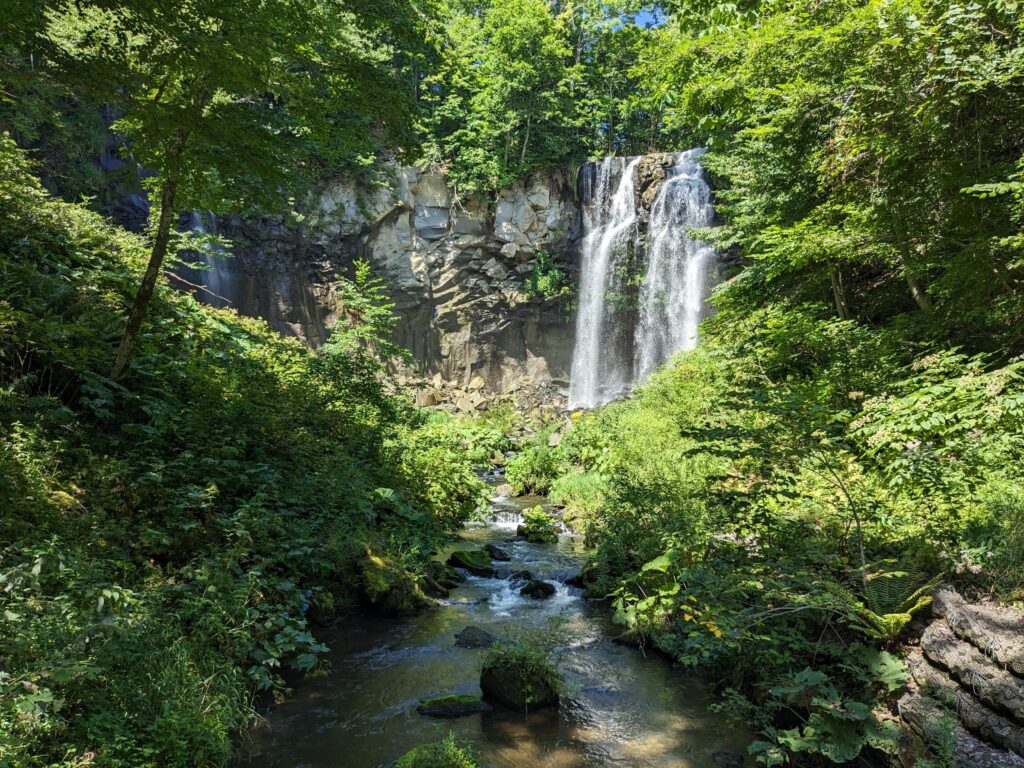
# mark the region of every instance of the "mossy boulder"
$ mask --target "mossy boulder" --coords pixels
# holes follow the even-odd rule
[[[566,580],[567,585],[583,589],[585,589],[594,583],[597,579],[599,575],[599,567],[595,561],[592,560],[587,562],[581,571],[576,575]]]
[[[401,757],[395,764],[395,768],[478,768],[476,761],[470,752],[458,744],[453,735],[449,734],[447,738],[437,742],[418,746]]]
[[[520,595],[536,599],[545,599],[553,596],[557,590],[554,584],[539,580],[533,579],[520,589]]]
[[[414,575],[406,571],[389,559],[368,549],[361,566],[361,596],[364,602],[371,610],[387,615],[407,615],[431,605],[431,601],[424,593]]]
[[[437,561],[432,561],[427,564],[426,575],[432,579],[443,588],[450,590],[458,587],[466,581],[466,577],[447,564]]]
[[[417,707],[417,711],[424,715],[443,718],[455,718],[487,711],[491,711],[492,707],[478,696],[459,694],[449,694],[423,699]]]
[[[469,551],[465,550],[459,550],[452,553],[447,562],[450,567],[463,569],[474,575],[486,577],[493,577],[495,572],[491,562],[491,556],[484,550]]]
[[[456,635],[455,646],[466,648],[489,648],[495,643],[497,639],[494,635],[479,627],[473,626],[468,626]]]
[[[512,710],[522,712],[543,708],[558,706],[561,681],[556,669],[547,652],[534,646],[518,642],[494,646],[485,659],[481,675],[480,685],[485,700],[493,702]]]

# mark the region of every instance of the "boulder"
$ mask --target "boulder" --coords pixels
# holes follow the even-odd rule
[[[495,572],[491,564],[491,556],[485,551],[481,550],[475,551],[459,550],[452,553],[447,562],[448,565],[454,568],[461,568],[475,575],[485,577],[493,577]]]
[[[961,640],[956,636],[945,621],[939,620],[930,624],[921,636],[921,647],[926,657],[935,664],[948,671],[950,675],[966,687],[984,703],[995,709],[1004,711],[1020,722],[1024,723],[1024,680],[996,665],[981,651],[971,644]]]
[[[470,625],[455,635],[455,646],[465,648],[488,648],[494,645],[497,639],[494,635],[478,627]]]
[[[466,577],[457,571],[452,567],[439,561],[431,561],[427,566],[426,571],[426,575],[443,587],[450,590],[455,588],[466,581]]]
[[[389,559],[372,551],[368,551],[360,566],[361,584],[361,596],[368,607],[375,612],[387,615],[407,615],[432,604],[423,592],[417,579]]]
[[[492,560],[506,562],[511,560],[511,558],[504,550],[493,544],[488,544],[483,548],[490,556]]]
[[[554,595],[557,591],[554,584],[536,579],[532,579],[524,586],[520,590],[521,595],[535,599],[545,599]]]
[[[445,718],[454,718],[482,712],[491,711],[492,707],[477,696],[458,694],[449,694],[423,699],[417,707],[417,711],[421,714],[429,716]]]
[[[467,386],[467,390],[473,391],[482,390],[486,386],[486,382],[481,376],[477,375],[472,378],[469,382]]]
[[[448,208],[416,206],[414,218],[414,224],[417,236],[426,240],[436,240],[446,236],[449,224],[449,212]]]
[[[522,712],[556,706],[559,702],[559,694],[546,679],[538,676],[534,679],[525,679],[522,670],[508,668],[495,664],[485,664],[481,677],[480,685],[485,699],[493,701],[511,710]]]
[[[531,571],[527,570],[520,570],[511,573],[509,577],[510,581],[521,581],[525,582],[534,580],[534,577]]]
[[[1015,674],[1024,676],[1024,611],[1006,609],[993,605],[968,604],[951,586],[943,585],[935,589],[932,606],[933,612],[946,620],[949,626],[957,636],[981,649],[995,661],[1008,668]]]

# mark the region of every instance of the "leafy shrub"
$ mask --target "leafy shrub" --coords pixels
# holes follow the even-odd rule
[[[542,507],[538,505],[532,509],[523,512],[522,533],[529,542],[542,543],[558,541],[559,522],[552,516],[544,511]]]
[[[566,281],[566,273],[556,266],[551,256],[545,251],[538,251],[535,256],[534,266],[524,281],[524,290],[527,296],[540,298],[546,300],[567,296],[572,291]]]
[[[541,433],[542,437],[537,439],[508,461],[506,467],[506,479],[517,495],[530,494],[547,494],[553,479],[558,475],[559,457],[557,449],[547,446],[547,436]]]
[[[453,734],[449,733],[445,739],[429,744],[419,746],[407,753],[397,761],[394,768],[477,768],[477,763],[468,749],[459,745]]]

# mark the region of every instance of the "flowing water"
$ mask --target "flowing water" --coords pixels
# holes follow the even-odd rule
[[[255,730],[251,768],[376,768],[388,765],[413,747],[453,733],[471,744],[486,768],[716,768],[718,752],[742,753],[750,740],[707,711],[709,696],[700,680],[687,676],[661,658],[612,643],[619,630],[608,622],[606,604],[586,600],[563,580],[579,571],[586,558],[580,539],[567,533],[555,544],[533,544],[514,538],[521,510],[540,501],[497,498],[492,502],[490,524],[467,526],[454,548],[475,549],[491,542],[511,555],[511,562],[496,563],[500,578],[471,577],[438,608],[408,619],[361,618],[347,620],[321,637],[330,647],[331,672],[324,678],[301,682],[291,699],[268,714],[268,723]],[[471,624],[500,637],[533,630],[550,632],[565,685],[562,708],[521,714],[497,711],[445,721],[417,714],[419,699],[446,693],[479,694],[478,679],[484,650],[454,647],[454,635]],[[545,601],[520,596],[506,575],[523,568],[558,585],[556,594]]]
[[[635,380],[642,381],[677,352],[696,346],[715,251],[708,243],[690,238],[688,228],[710,226],[713,218],[710,190],[705,180],[698,159],[707,150],[697,149],[680,154],[651,209],[647,269],[640,296],[640,318],[636,331],[635,354]]]
[[[679,352],[697,345],[697,328],[705,310],[705,300],[714,274],[715,254],[710,244],[691,238],[687,229],[711,225],[713,217],[712,197],[699,160],[705,149],[696,149],[678,154],[651,207],[645,238],[640,229],[641,210],[636,191],[636,168],[641,158],[610,158],[585,166],[582,179],[584,236],[582,245],[579,306],[569,392],[571,408],[595,407],[622,395]],[[639,293],[629,273],[630,268],[641,282]]]
[[[624,289],[621,268],[629,247],[636,240],[635,170],[641,158],[629,160],[607,157],[598,168],[591,199],[584,202],[583,211],[585,237],[583,242],[579,302],[576,326],[576,339],[571,370],[569,401],[575,407],[589,407],[608,401],[625,389],[629,382],[629,375],[615,359],[615,345],[609,343],[608,334],[618,329],[608,327],[615,321],[606,308]],[[617,172],[620,180],[612,193],[612,180]]]
[[[205,289],[197,293],[197,298],[207,304],[217,307],[233,306],[234,282],[228,262],[228,256],[221,247],[213,243],[206,243],[198,250],[190,253],[190,259],[203,262],[203,269],[186,269],[185,274],[191,281]],[[201,235],[218,235],[217,216],[211,212],[192,211],[189,220],[189,231]]]

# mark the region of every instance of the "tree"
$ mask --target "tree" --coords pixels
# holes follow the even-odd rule
[[[405,91],[392,83],[391,58],[397,30],[412,39],[420,22],[408,0],[199,0],[184,5],[166,0],[94,0],[59,3],[50,10],[45,36],[55,49],[53,64],[62,77],[89,91],[121,116],[112,127],[126,136],[135,162],[157,175],[150,183],[155,205],[150,259],[133,302],[110,376],[116,380],[124,376],[140,336],[146,310],[172,242],[177,209],[238,210],[248,206],[279,207],[316,163],[372,150],[374,135],[399,128]]]
[[[442,42],[438,69],[427,81],[427,111],[424,127],[428,135],[427,158],[447,165],[457,186],[468,192],[499,187],[530,169],[562,161],[570,152],[572,108],[568,87],[571,60],[564,14],[558,14],[545,0],[492,0],[480,3],[453,4],[449,7],[446,33]]]

